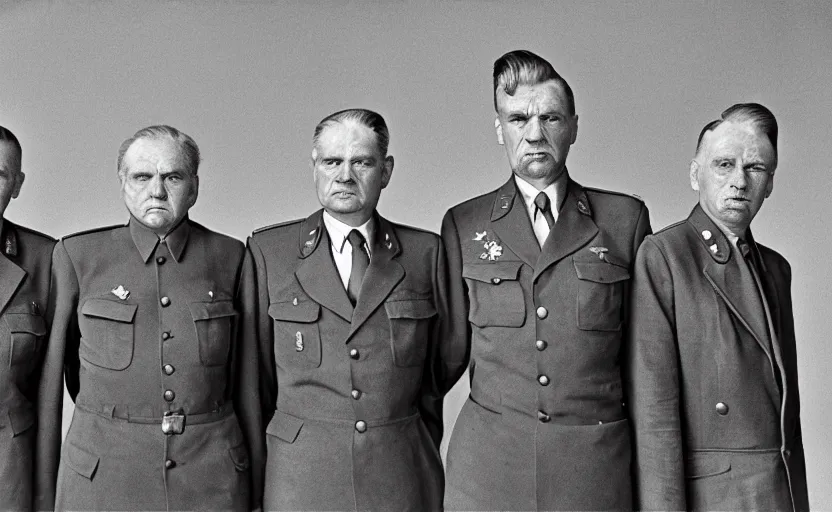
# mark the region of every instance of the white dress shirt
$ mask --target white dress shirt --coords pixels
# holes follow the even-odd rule
[[[541,191],[515,174],[514,176],[517,187],[525,203],[530,220],[532,224],[533,230],[541,248],[549,234],[550,229],[543,215],[539,210],[534,201],[537,196]],[[566,189],[567,181],[565,175],[542,190],[549,197],[551,213],[556,223],[558,219],[558,211],[562,201],[566,194]]]
[[[353,229],[358,230],[364,237],[367,242],[364,247],[369,256],[371,253],[370,246],[373,240],[372,236],[374,233],[374,225],[372,217],[366,222],[360,226],[354,227],[348,225],[332,217],[328,212],[324,211],[323,216],[324,225],[327,230],[331,243],[333,258],[345,289],[347,289],[352,267],[352,246],[346,238]]]

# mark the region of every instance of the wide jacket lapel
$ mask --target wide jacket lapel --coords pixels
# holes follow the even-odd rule
[[[539,257],[534,266],[535,270],[534,281],[548,268],[568,255],[573,253],[588,243],[597,235],[599,230],[593,219],[591,206],[582,187],[570,179],[567,188],[567,195],[559,212],[558,220],[546,239]]]
[[[20,267],[4,256],[0,254],[0,312],[2,312],[16,292],[26,276],[26,272]]]
[[[360,327],[381,304],[405,275],[405,269],[394,259],[400,254],[401,248],[395,230],[390,222],[376,214],[376,229],[371,260],[363,281],[353,315],[351,329],[347,342]]]
[[[299,249],[302,260],[295,271],[295,275],[304,291],[316,302],[333,312],[348,322],[353,318],[353,309],[342,283],[330,251],[330,240],[323,223],[322,216],[323,210],[319,210],[304,221],[301,226],[299,242]]]
[[[534,233],[524,201],[518,191],[512,174],[507,183],[498,190],[492,210],[491,219],[492,228],[500,243],[509,249],[528,265],[533,268],[541,251]]]

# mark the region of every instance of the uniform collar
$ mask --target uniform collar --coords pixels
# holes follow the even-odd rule
[[[327,231],[323,218],[324,210],[320,209],[304,220],[301,226],[299,240],[299,254],[300,258],[306,258],[314,252],[320,243],[323,233]],[[368,238],[367,242],[372,252],[379,250],[391,253],[391,257],[397,256],[400,251],[400,245],[393,225],[375,211],[372,220],[374,228],[373,238]]]
[[[131,216],[129,223],[129,227],[130,233],[136,247],[145,263],[147,262],[154,252],[157,245],[160,241],[159,237],[155,233]],[[165,241],[172,256],[177,263],[180,262],[188,242],[190,231],[190,224],[187,214],[174,229],[165,236]]]
[[[354,227],[348,225],[331,216],[328,212],[324,211],[322,218],[333,248],[338,253],[342,252],[348,236],[350,232],[354,229],[359,231],[368,243],[367,246],[372,250],[373,235],[375,231],[374,227],[374,218],[373,216],[360,226]]]
[[[1,217],[2,223],[2,228],[0,231],[0,241],[2,242],[2,246],[0,246],[0,251],[7,257],[15,257],[18,253],[18,239],[16,231],[13,224],[9,221]]]
[[[566,195],[566,191],[568,183],[568,176],[565,172],[560,178],[543,189],[539,190],[531,184],[514,173],[515,185],[523,200],[529,213],[530,218],[534,219],[534,215],[536,208],[535,200],[540,191],[544,193],[549,197],[553,217],[557,220],[559,210]]]
[[[563,182],[563,194],[560,203],[559,211],[566,207],[570,207],[573,201],[579,213],[586,216],[592,217],[592,212],[591,205],[584,189],[581,185],[571,179],[568,174],[568,170],[564,170],[566,178]],[[519,189],[513,173],[508,181],[497,191],[494,204],[492,209],[491,220],[495,221],[507,215],[511,210],[515,199],[523,200],[523,196]]]
[[[722,264],[726,263],[729,259],[732,251],[733,245],[726,235],[721,231],[717,225],[707,214],[698,203],[693,209],[688,220],[696,232],[697,237],[714,260]]]

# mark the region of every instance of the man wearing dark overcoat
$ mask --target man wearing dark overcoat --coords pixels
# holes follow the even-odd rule
[[[547,61],[528,51],[513,51],[495,61],[493,79],[498,143],[504,144],[512,174],[501,188],[453,207],[443,219],[442,236],[447,249],[452,301],[455,321],[468,324],[471,392],[459,415],[448,447],[446,508],[450,510],[591,510],[628,508],[631,504],[629,426],[621,388],[620,355],[627,320],[626,307],[632,265],[638,245],[650,230],[648,211],[642,201],[627,195],[585,187],[572,180],[566,168],[566,156],[578,133],[572,89]]]
[[[442,434],[442,403],[444,394],[464,369],[462,358],[447,351],[455,345],[446,342],[447,276],[442,243],[436,234],[390,222],[375,211],[381,191],[390,181],[394,160],[388,153],[389,131],[381,115],[361,108],[334,113],[317,124],[313,139],[312,168],[319,201],[323,207],[309,217],[257,230],[249,240],[246,270],[255,276],[256,287],[244,294],[247,315],[243,321],[259,341],[267,454],[263,503],[266,510],[440,510],[445,481],[438,448]]]
[[[255,350],[246,348],[236,334],[241,312],[237,300],[245,248],[239,241],[214,232],[190,220],[187,213],[197,199],[199,150],[192,138],[170,126],[152,126],[141,130],[122,144],[117,161],[122,197],[131,216],[127,224],[102,228],[65,237],[56,246],[53,257],[53,290],[56,306],[40,390],[42,418],[39,431],[43,463],[39,470],[42,496],[49,498],[56,493],[55,508],[77,510],[176,510],[213,509],[247,510],[260,504],[250,497],[257,452],[249,455],[248,441],[259,435]],[[76,408],[60,454],[60,466],[55,475],[60,444],[63,377]]]
[[[636,506],[649,510],[805,510],[809,509],[801,429],[795,337],[790,289],[792,269],[780,254],[756,242],[749,225],[772,190],[777,160],[777,123],[771,112],[760,104],[734,104],[702,130],[689,171],[691,185],[700,199],[688,218],[645,239],[636,259],[631,319],[631,344],[628,360],[628,385],[634,428],[634,467]]]
[[[0,125],[0,510],[31,510],[34,501],[35,442],[38,382],[49,321],[48,305],[50,282],[50,265],[55,239],[15,224],[3,217],[11,199],[17,198],[26,175],[22,171],[22,149],[16,135]]]

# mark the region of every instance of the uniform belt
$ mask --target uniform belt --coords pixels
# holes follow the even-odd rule
[[[163,424],[165,421],[165,415],[155,416],[146,416],[130,415],[128,406],[100,406],[96,408],[92,407],[88,404],[76,403],[76,407],[81,410],[90,413],[95,414],[108,419],[119,419],[130,423],[145,424]],[[234,413],[233,403],[227,402],[215,410],[203,413],[186,413],[179,411],[169,411],[172,413],[177,413],[185,418],[188,425],[194,425],[210,423],[221,420],[229,416]]]

